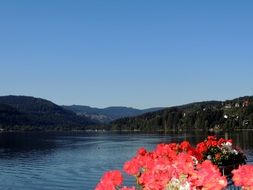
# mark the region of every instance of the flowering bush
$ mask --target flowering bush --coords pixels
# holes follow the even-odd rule
[[[232,147],[232,140],[218,139],[210,135],[208,139],[198,144],[196,148],[192,147],[186,140],[179,144],[174,143],[166,144],[158,144],[154,151],[149,152],[144,148],[140,148],[135,156],[124,164],[123,168],[126,173],[135,177],[137,183],[135,187],[122,187],[123,176],[119,171],[113,171],[105,173],[101,179],[95,190],[172,190],[219,190],[224,189],[227,185],[227,180],[225,176],[222,176],[218,167],[219,166],[225,163],[232,163],[232,161],[236,161],[240,163],[245,162],[245,156],[238,150]]]
[[[234,170],[232,171],[233,175],[233,178],[232,178],[236,186],[242,186],[242,189],[247,190],[252,190],[253,188],[253,165],[245,165],[241,166],[238,166],[240,167],[236,170]]]
[[[198,144],[196,148],[199,153],[203,156],[201,160],[211,160],[213,164],[214,164],[218,166],[225,166],[237,164],[238,165],[247,163],[246,162],[246,158],[244,154],[238,149],[233,146],[232,141],[233,140],[226,140],[222,138],[218,139],[217,138],[213,136],[209,136],[206,140]]]
[[[99,190],[104,190],[106,189],[115,190],[117,186],[121,185],[123,181],[123,177],[120,171],[116,170],[112,171],[110,171],[105,173],[101,179],[99,184],[97,185],[96,189]]]

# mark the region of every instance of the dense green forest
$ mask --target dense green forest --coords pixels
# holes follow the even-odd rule
[[[160,110],[146,113],[138,116],[130,117],[126,117],[112,121],[110,124],[102,124],[85,116],[85,114],[79,114],[64,107],[59,106],[47,100],[32,97],[22,96],[2,96],[0,99],[0,131],[23,130],[34,130],[38,131],[57,130],[95,130],[99,129],[116,130],[139,131],[164,131],[199,130],[221,130],[244,129],[253,129],[253,96],[242,97],[233,100],[221,101],[211,101],[195,103],[179,106],[172,107]]]
[[[141,115],[142,116],[124,118],[117,120],[113,121],[108,129],[117,130],[125,130],[148,131],[165,131],[176,130],[174,131],[183,130],[221,130],[244,129],[253,129],[253,96],[248,97],[243,97],[232,100],[224,101],[211,101],[196,103],[180,106],[173,107],[158,111]]]
[[[95,123],[89,119],[84,116],[78,116],[73,112],[65,109],[49,101],[43,99],[24,96],[2,96],[0,99],[0,129],[3,130],[64,130],[83,129],[90,125],[94,125]]]

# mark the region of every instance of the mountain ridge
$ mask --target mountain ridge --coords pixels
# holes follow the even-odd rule
[[[9,130],[17,130],[21,129],[34,130],[34,129],[39,130],[55,130],[59,129],[59,130],[63,129],[63,128],[67,130],[71,128],[82,128],[88,125],[94,125],[95,123],[91,120],[83,116],[77,116],[74,112],[65,109],[57,105],[50,101],[41,98],[37,98],[29,96],[18,96],[11,95],[7,96],[0,96],[0,125],[2,129]]]
[[[76,130],[90,130],[102,129],[115,130],[160,131],[167,131],[172,130],[176,131],[187,130],[207,130],[216,129],[220,130],[245,129],[253,129],[253,96],[246,96],[223,101],[211,101],[195,102],[183,105],[164,108],[153,108],[141,110],[129,107],[119,106],[113,106],[106,108],[94,108],[87,106],[71,105],[73,106],[60,106],[48,100],[27,96],[20,96],[11,95],[7,96],[0,96],[0,130]]]
[[[74,112],[79,115],[84,115],[89,118],[92,119],[93,119],[101,123],[109,123],[114,120],[117,119],[125,117],[130,117],[140,115],[145,113],[160,110],[165,108],[158,107],[156,108],[141,109],[133,108],[134,107],[116,106],[112,106],[104,108],[99,108],[87,106],[77,105],[72,105],[68,106],[64,105],[62,107],[68,110],[70,110]]]
[[[110,126],[110,130],[115,130],[154,131],[167,131],[171,130],[175,131],[186,130],[223,130],[246,129],[253,129],[253,96],[242,96],[244,97],[235,98],[231,100],[219,101],[210,101],[196,102],[183,105],[170,107],[162,110],[150,113],[146,113],[142,115],[134,117],[129,117],[116,120],[112,122]]]

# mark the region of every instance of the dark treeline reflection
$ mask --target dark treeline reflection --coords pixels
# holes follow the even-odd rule
[[[84,143],[85,142],[87,146],[91,146],[95,143],[93,139],[105,141],[109,140],[114,142],[125,141],[133,141],[133,139],[139,139],[139,140],[147,138],[156,139],[155,143],[169,143],[174,142],[178,143],[184,140],[188,140],[191,144],[195,145],[210,135],[214,135],[218,137],[233,139],[234,144],[239,147],[243,150],[252,149],[253,145],[253,131],[239,131],[215,133],[205,132],[194,131],[190,132],[181,132],[159,133],[144,133],[132,132],[98,133],[37,133],[33,132],[27,133],[0,133],[0,151],[18,152],[41,151],[52,151],[63,146],[60,145],[66,145],[66,143],[73,148],[77,148],[78,142]]]
[[[242,131],[238,132],[234,131],[234,132],[224,134],[229,138],[233,139],[235,145],[236,145],[242,149],[245,150],[252,149],[253,145],[253,131]]]
[[[0,154],[1,158],[7,157],[10,158],[14,158],[21,155],[24,156],[29,156],[31,153],[34,158],[33,154],[37,154],[38,158],[46,154],[49,154],[57,148],[57,146],[55,142],[55,138],[54,136],[49,134],[31,133],[0,133]]]

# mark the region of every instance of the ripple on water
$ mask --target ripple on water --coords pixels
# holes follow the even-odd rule
[[[194,140],[194,136],[190,134],[185,135],[136,135],[132,134],[128,135],[106,134],[100,134],[64,135],[56,135],[50,136],[46,134],[34,137],[30,134],[29,139],[37,138],[36,141],[24,142],[27,139],[10,136],[9,144],[14,137],[17,146],[7,144],[0,146],[0,190],[72,190],[92,190],[95,186],[105,171],[115,169],[122,169],[123,163],[134,155],[136,151],[139,147],[143,146],[150,150],[154,148],[157,143],[163,142],[180,141],[184,139]],[[248,161],[252,163],[253,159],[253,140],[243,143],[247,145]],[[126,183],[131,184],[135,180],[132,178],[126,178]],[[18,146],[19,143],[23,146]]]

